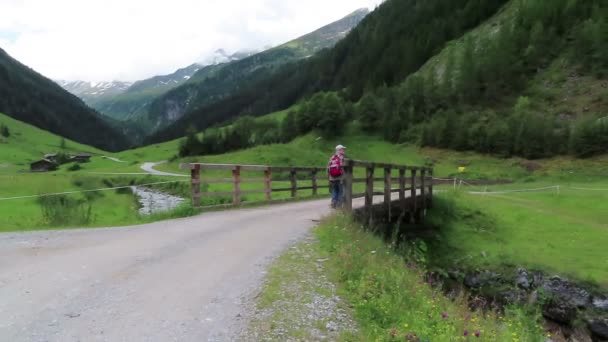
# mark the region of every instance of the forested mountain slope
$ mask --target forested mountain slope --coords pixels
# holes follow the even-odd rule
[[[306,61],[285,66],[273,76],[261,78],[242,85],[242,92],[195,111],[153,138],[158,141],[179,136],[191,125],[200,129],[223,121],[248,115],[258,115],[300,103],[287,117],[283,129],[273,136],[283,140],[314,130],[336,135],[345,122],[355,120],[369,133],[382,133],[386,140],[462,150],[472,150],[506,156],[517,155],[532,159],[570,153],[583,157],[608,152],[608,23],[608,3],[600,0],[580,1],[576,0],[440,1],[389,0],[372,13],[345,39],[334,48]],[[396,13],[403,14],[409,20],[402,20]],[[257,143],[251,136],[247,143]]]
[[[88,107],[77,97],[69,93],[54,82],[37,73],[9,56],[4,50],[0,49],[0,111],[16,119],[84,144],[91,145],[102,149],[114,151],[128,147],[127,139],[108,125],[96,112]]]
[[[275,70],[286,63],[304,59],[310,57],[322,49],[332,47],[343,38],[370,12],[366,9],[360,9],[337,21],[308,34],[276,47],[231,63],[207,66],[198,71],[187,83],[158,98],[146,109],[147,113],[137,120],[152,124],[152,130],[162,129],[189,113],[209,105],[217,103],[244,89],[249,84],[257,80],[267,78],[273,74]]]
[[[188,126],[194,126],[201,130],[210,125],[243,115],[259,115],[288,107],[297,101],[321,90],[345,90],[345,98],[358,99],[366,88],[373,89],[384,84],[393,85],[420,68],[427,60],[440,51],[447,41],[460,37],[465,32],[490,18],[507,0],[460,0],[456,1],[434,0],[423,1],[409,0],[388,0],[370,14],[336,46],[307,60],[289,64],[274,73],[256,73],[240,81],[237,93],[227,97],[220,97],[187,113],[174,124],[152,137],[151,141],[161,141],[182,136]]]

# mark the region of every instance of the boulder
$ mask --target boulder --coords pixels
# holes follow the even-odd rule
[[[528,272],[524,269],[520,268],[519,270],[518,268],[518,273],[516,279],[516,284],[519,288],[527,290],[531,288],[530,283]]]
[[[491,284],[496,284],[500,282],[500,275],[496,273],[487,271],[484,271],[479,273],[471,274],[466,275],[464,279],[464,283],[467,287],[477,289],[484,287]]]
[[[596,319],[588,322],[588,327],[591,332],[592,332],[593,336],[599,340],[600,341],[607,341],[608,339],[608,319]]]
[[[545,317],[557,322],[564,324],[569,324],[576,319],[577,315],[577,311],[576,307],[570,303],[566,302],[550,302],[552,303],[545,304],[542,312]]]
[[[589,306],[591,302],[591,295],[585,290],[576,286],[568,281],[557,276],[554,276],[549,279],[544,281],[542,287],[546,295],[550,297],[551,301],[558,302],[566,302],[578,308],[583,308]]]
[[[604,297],[596,297],[598,296],[594,297],[592,303],[594,308],[599,310],[608,311],[608,298]]]

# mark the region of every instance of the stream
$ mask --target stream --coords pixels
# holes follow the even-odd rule
[[[137,198],[140,205],[139,213],[142,215],[150,215],[156,213],[168,211],[177,207],[185,200],[182,198],[148,188],[135,186],[131,188],[133,193]]]

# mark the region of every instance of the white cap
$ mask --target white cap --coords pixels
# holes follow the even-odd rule
[[[342,145],[337,145],[336,148],[336,150],[342,149],[346,149],[346,147]]]

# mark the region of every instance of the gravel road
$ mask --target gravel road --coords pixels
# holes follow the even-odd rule
[[[154,168],[155,166],[160,165],[165,163],[167,162],[146,162],[141,165],[140,168],[150,174],[159,176],[180,177],[189,177],[189,175],[183,174],[171,173],[167,172],[159,171]]]
[[[132,227],[0,234],[0,341],[214,341],[234,340],[246,320],[243,303],[250,299],[263,280],[265,267],[271,260],[305,234],[321,216],[329,212],[327,199],[250,209],[209,213],[195,217]]]

